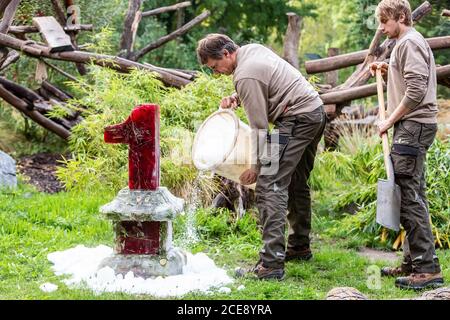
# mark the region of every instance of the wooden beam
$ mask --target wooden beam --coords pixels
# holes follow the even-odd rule
[[[143,57],[143,56],[151,51],[180,36],[187,32],[196,25],[200,23],[210,16],[210,11],[206,10],[201,14],[187,23],[179,29],[161,38],[155,42],[148,45],[142,49],[135,53],[132,53],[129,58],[131,60],[136,61]]]
[[[364,50],[356,52],[345,54],[334,57],[308,61],[305,62],[305,69],[308,74],[312,74],[330,71],[339,69],[359,64],[363,62],[369,51],[370,50]],[[433,51],[438,50],[450,48],[450,36],[444,36],[440,37],[430,38],[426,39],[430,46]]]
[[[376,83],[372,83],[374,84],[369,84],[352,88],[333,91],[328,92],[320,95],[321,98],[324,104],[339,104],[344,102],[372,96],[377,94],[377,87]],[[436,71],[437,81],[450,77],[450,64],[445,66],[437,67]]]
[[[139,23],[141,19],[141,13],[140,8],[142,4],[142,0],[129,0],[129,4],[127,13],[125,18],[124,25],[124,29],[121,37],[120,46],[119,56],[125,57],[126,58],[132,53]]]
[[[20,34],[35,33],[39,32],[38,28],[34,26],[10,26],[8,32],[14,34]],[[81,25],[65,26],[64,25],[63,30],[67,32],[76,31],[92,31],[93,29],[93,25],[91,24],[83,24]]]
[[[289,63],[297,69],[299,69],[298,51],[299,47],[300,38],[302,22],[302,17],[301,17],[294,13],[290,12],[291,13],[287,13],[288,19],[288,25],[285,36],[283,50],[283,58]]]
[[[73,97],[69,95],[49,82],[45,80],[41,84],[43,88],[52,94],[60,100],[62,101],[66,101],[72,99]]]
[[[142,13],[142,17],[146,17],[155,15],[171,11],[173,11],[177,10],[181,8],[187,7],[191,5],[191,3],[190,1],[187,1],[179,3],[169,6],[162,7],[148,11]]]
[[[65,128],[61,125],[54,122],[43,115],[36,110],[30,110],[28,104],[19,98],[3,87],[3,85],[0,85],[0,97],[32,120],[46,129],[53,132],[59,136],[64,139],[68,139],[70,135],[70,131]]]
[[[5,34],[0,34],[0,46],[6,46],[23,52],[37,58],[49,58],[59,60],[68,61],[87,64],[92,62],[100,66],[108,67],[123,72],[128,72],[135,68],[155,72],[158,74],[159,79],[167,85],[180,88],[191,82],[188,80],[160,70],[129,60],[114,56],[96,54],[78,51],[71,51],[55,53],[50,53],[49,48],[15,38]]]
[[[51,53],[66,51],[73,51],[74,49],[70,38],[65,32],[61,26],[54,17],[50,16],[46,17],[37,17],[33,18],[33,24],[37,27],[41,34],[45,42],[50,48]]]
[[[382,35],[381,30],[378,29],[371,43],[369,50],[364,50],[331,58],[320,59],[305,62],[305,68],[307,73],[310,74],[334,70],[346,67],[360,64],[366,62],[365,65],[374,61],[373,54],[378,53],[380,56],[378,45]],[[432,11],[432,7],[428,1],[425,1],[417,8],[412,13],[412,18],[413,22],[417,22]],[[382,46],[384,48],[393,47],[394,40],[387,39]],[[349,80],[353,81],[355,80],[351,79]]]

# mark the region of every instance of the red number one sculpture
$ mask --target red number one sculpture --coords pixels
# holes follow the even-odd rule
[[[160,110],[158,105],[149,104],[147,105],[140,105],[135,108],[125,122],[119,124],[106,127],[104,131],[104,140],[108,143],[121,143],[129,145],[129,190],[157,190],[160,183]],[[160,222],[156,221],[121,221],[116,230],[119,253],[128,254],[158,254],[160,238]]]

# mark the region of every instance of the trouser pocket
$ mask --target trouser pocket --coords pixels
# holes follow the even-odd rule
[[[261,174],[266,175],[270,175],[278,173],[279,165],[280,161],[286,149],[287,145],[289,141],[289,137],[285,135],[277,134],[271,134],[267,136],[267,140],[263,151],[259,158],[261,165]]]
[[[392,160],[394,168],[394,172],[397,177],[405,178],[409,178],[413,177],[416,168],[418,153],[419,155],[419,150],[417,147],[413,147],[408,145],[397,144],[393,144],[391,155]]]

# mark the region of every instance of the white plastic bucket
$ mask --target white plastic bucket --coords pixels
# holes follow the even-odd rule
[[[197,169],[204,171],[212,171],[222,176],[235,182],[240,183],[239,178],[242,173],[251,167],[251,154],[252,150],[251,143],[251,131],[250,127],[238,119],[233,111],[225,109],[220,109],[208,117],[203,123],[198,130],[195,137],[192,152],[192,156],[193,162]],[[254,190],[255,184],[245,186]]]

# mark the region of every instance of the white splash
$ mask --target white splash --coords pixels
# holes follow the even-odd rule
[[[70,275],[70,279],[62,280],[68,285],[74,287],[86,286],[98,294],[104,292],[124,292],[132,294],[146,294],[158,297],[171,297],[182,296],[193,291],[199,291],[205,293],[211,292],[210,290],[219,288],[233,282],[233,281],[226,273],[226,271],[217,267],[214,262],[203,253],[193,255],[187,252],[187,264],[183,269],[183,273],[178,275],[145,279],[139,277],[135,277],[131,271],[124,276],[120,274],[115,274],[113,269],[107,267],[97,270],[100,263],[103,259],[113,254],[113,249],[109,247],[102,245],[95,248],[87,248],[82,245],[79,245],[74,248],[64,251],[56,252],[48,254],[48,259],[54,264],[53,269],[56,275]]]
[[[52,283],[44,283],[38,288],[43,291],[49,293],[56,291],[58,288],[58,286]]]

